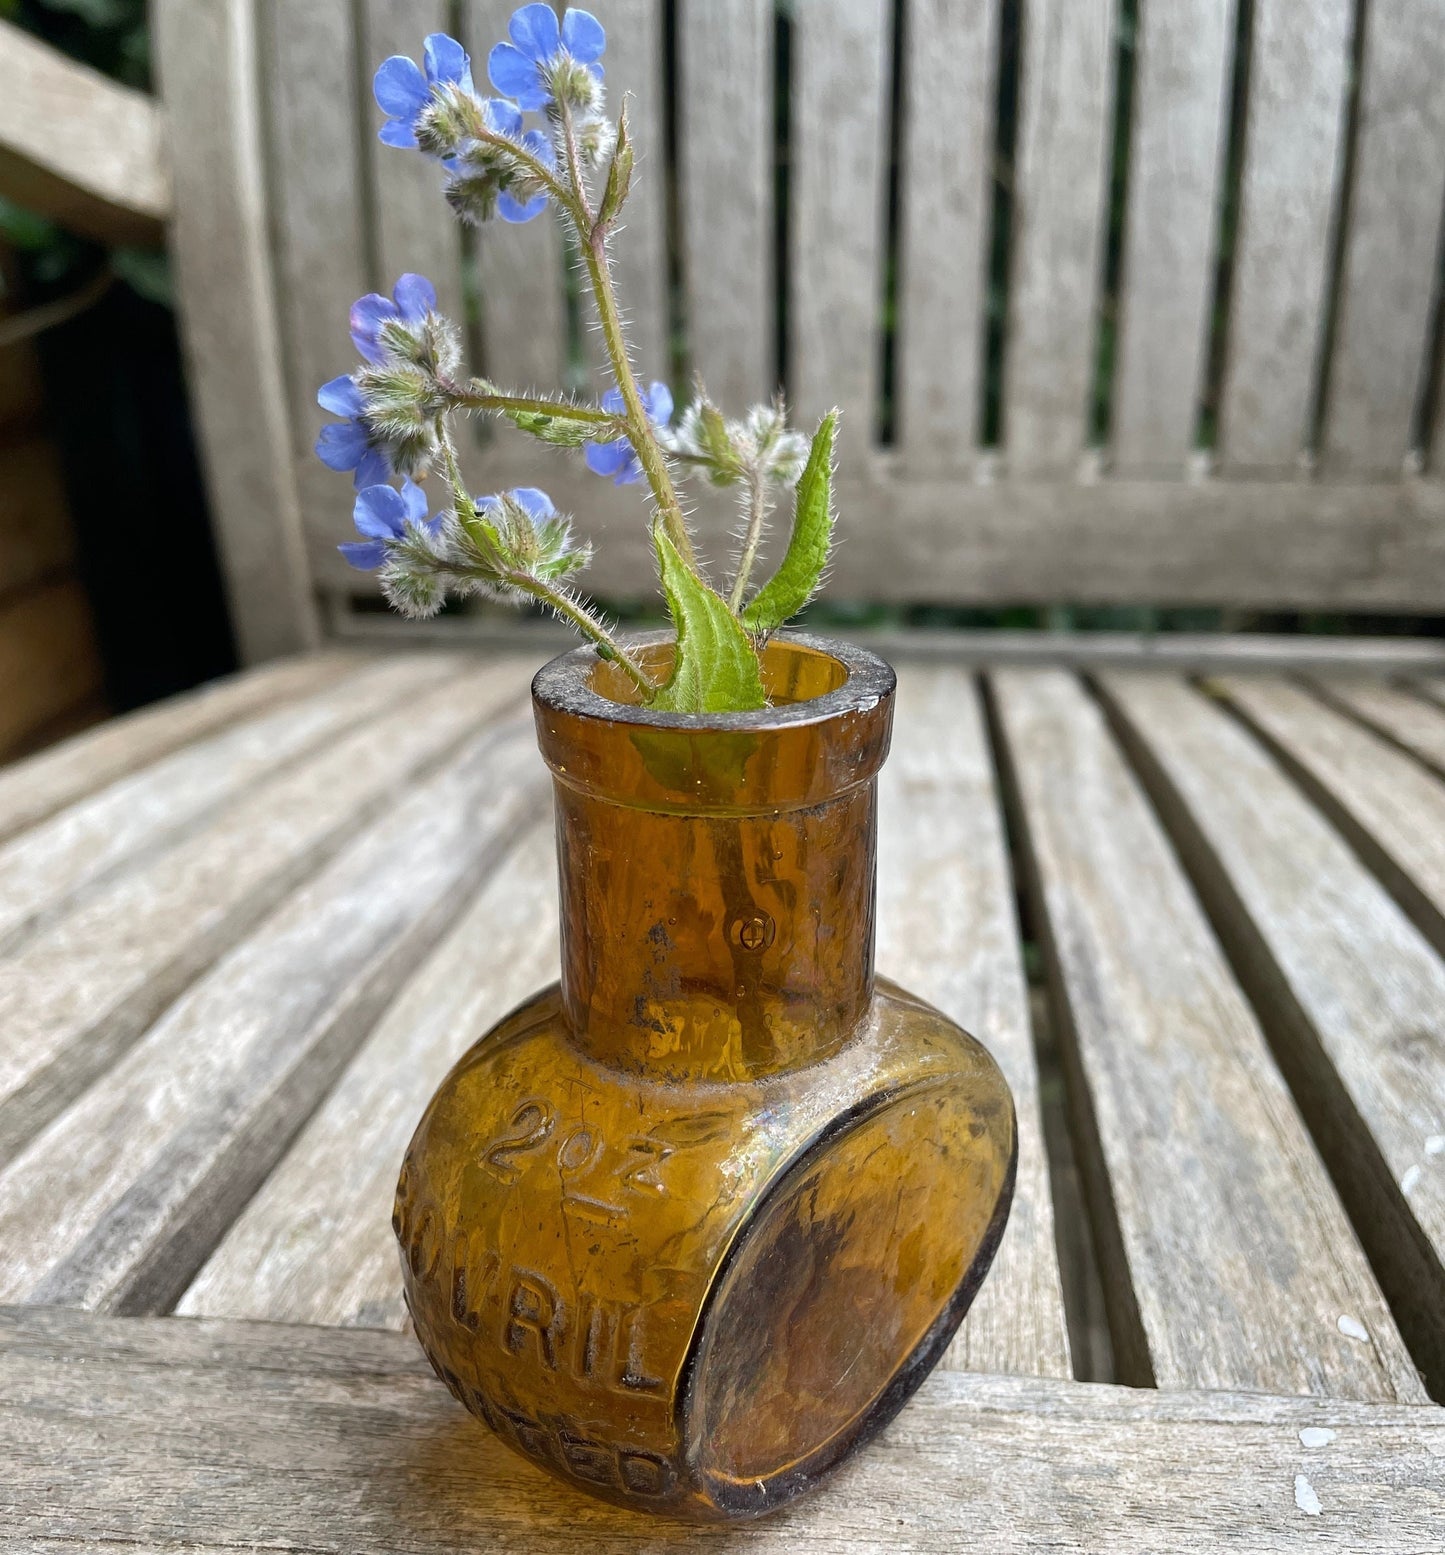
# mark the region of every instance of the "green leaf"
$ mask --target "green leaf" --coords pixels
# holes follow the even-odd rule
[[[651,706],[666,712],[709,713],[757,710],[766,705],[756,650],[724,600],[689,568],[659,524],[654,526],[654,539],[663,589],[676,631],[676,658],[670,680],[660,688]]]
[[[613,156],[610,163],[596,224],[605,231],[616,220],[629,194],[635,156],[635,150],[630,134],[627,107],[624,100]]]
[[[550,413],[528,410],[505,410],[501,412],[520,429],[551,445],[572,448],[579,447],[590,441],[613,441],[621,432],[595,420],[569,416],[565,406],[559,405],[557,411]]]
[[[816,590],[831,549],[833,517],[831,504],[832,456],[839,413],[835,408],[824,417],[814,437],[808,461],[797,486],[793,526],[787,550],[777,572],[744,609],[740,620],[750,632],[770,633],[803,608]]]

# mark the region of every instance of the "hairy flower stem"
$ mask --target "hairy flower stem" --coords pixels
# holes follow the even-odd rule
[[[737,573],[728,598],[728,605],[735,615],[741,611],[743,600],[762,537],[768,511],[767,488],[760,460],[748,469],[749,513],[745,537],[738,564]]]
[[[462,385],[439,379],[440,389],[458,409],[486,411],[531,413],[550,416],[564,415],[569,420],[591,423],[602,429],[624,433],[629,429],[625,419],[599,408],[575,403],[570,400],[495,392],[488,388],[479,387],[480,379]]]
[[[689,568],[700,576],[695,550],[669,473],[640,394],[628,354],[606,249],[606,235],[594,222],[582,172],[570,105],[559,99],[558,106],[573,197],[568,207],[576,226],[579,245],[584,258],[611,367],[626,410],[629,440],[648,480],[665,532]],[[577,219],[578,209],[586,215],[585,223]]]
[[[543,604],[565,620],[596,645],[602,657],[617,662],[647,702],[658,689],[629,653],[613,636],[599,616],[567,592],[528,573],[509,570],[500,576],[503,582]],[[463,481],[457,456],[446,418],[437,418],[436,429],[458,515],[464,527],[474,532],[479,520],[477,508]],[[478,538],[485,544],[485,534]]]

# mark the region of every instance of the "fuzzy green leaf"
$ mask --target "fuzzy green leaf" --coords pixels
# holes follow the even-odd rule
[[[528,410],[504,410],[503,414],[519,428],[546,443],[560,447],[575,448],[592,441],[611,441],[622,432],[595,420],[569,416],[565,406],[559,405],[557,411],[550,413]]]
[[[797,486],[793,526],[787,550],[776,573],[743,610],[742,625],[753,633],[770,633],[802,609],[815,593],[830,552],[833,520],[831,497],[833,448],[839,413],[836,409],[825,415],[814,437],[808,461]]]
[[[709,713],[756,710],[766,705],[757,655],[746,633],[723,599],[691,571],[659,524],[653,531],[663,589],[676,631],[676,657],[672,674],[650,705],[660,710],[687,713]]]

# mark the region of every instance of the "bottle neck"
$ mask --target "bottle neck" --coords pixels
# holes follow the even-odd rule
[[[874,781],[864,782],[817,806],[756,815],[674,814],[630,807],[559,781],[556,786],[561,901],[563,1006],[575,1040],[601,1062],[658,1080],[748,1080],[818,1061],[841,1048],[865,1014],[872,996],[876,830]]]

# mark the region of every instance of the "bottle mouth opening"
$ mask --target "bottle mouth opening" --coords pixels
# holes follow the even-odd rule
[[[636,687],[618,665],[602,660],[592,646],[585,645],[553,659],[536,674],[531,690],[538,705],[580,717],[651,728],[683,729],[698,733],[763,731],[869,712],[892,694],[897,680],[891,667],[881,657],[851,644],[797,632],[775,633],[762,652],[760,670],[769,705],[756,711],[694,714],[655,711],[643,705]],[[676,648],[672,633],[662,630],[636,635],[625,644],[650,675],[661,682],[670,672]]]

